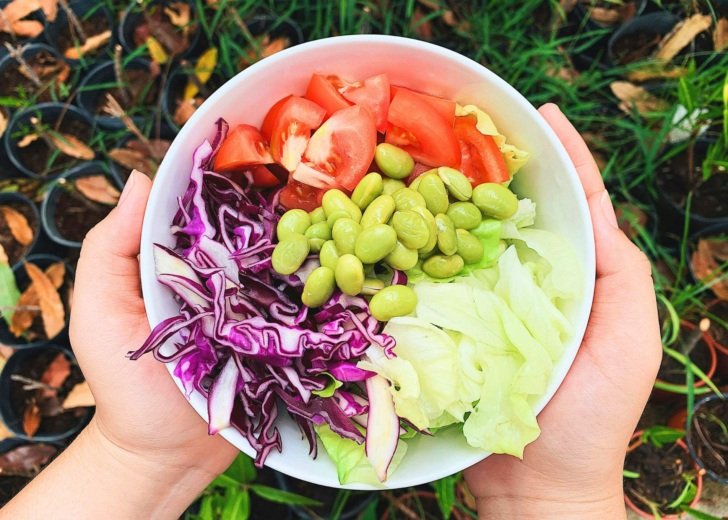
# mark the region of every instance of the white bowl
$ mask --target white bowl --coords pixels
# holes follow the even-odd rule
[[[231,125],[242,123],[260,125],[268,109],[274,102],[291,93],[302,94],[312,73],[336,74],[348,79],[360,79],[387,72],[392,83],[482,107],[491,115],[499,130],[515,145],[530,152],[532,156],[525,168],[517,174],[513,185],[517,194],[536,200],[538,210],[537,227],[553,231],[568,239],[574,246],[583,265],[583,296],[566,312],[576,331],[567,345],[562,358],[555,366],[547,392],[534,408],[539,413],[558,389],[575,357],[582,339],[591,308],[595,273],[594,244],[591,221],[584,193],[573,165],[554,133],[530,103],[512,87],[488,69],[455,52],[420,41],[390,36],[363,35],[328,38],[300,45],[269,57],[241,72],[212,95],[185,125],[173,143],[157,174],[145,216],[140,260],[143,293],[149,322],[152,326],[178,313],[179,307],[168,290],[155,280],[152,249],[153,243],[174,244],[168,228],[177,207],[177,197],[183,194],[188,184],[193,150],[206,139],[213,140],[216,119],[223,116]],[[463,436],[451,431],[410,441],[406,457],[382,488],[394,489],[433,481],[461,470],[485,458],[489,453],[468,446]],[[334,465],[321,448],[315,461],[308,454],[308,444],[284,412],[278,422],[283,441],[283,453],[272,452],[265,462],[267,466],[299,479],[322,485],[355,489],[375,489],[370,486],[353,484],[340,486]],[[255,453],[243,436],[231,427],[220,434],[249,456]],[[207,421],[206,399],[196,391],[189,400],[197,412]],[[168,363],[171,374],[176,363]]]

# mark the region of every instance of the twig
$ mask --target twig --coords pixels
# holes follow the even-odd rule
[[[41,88],[43,87],[43,83],[32,68],[27,63],[23,57],[22,54],[24,48],[19,46],[14,47],[9,43],[5,41],[5,46],[8,51],[10,56],[18,62],[20,66],[20,72],[34,83],[36,87]]]
[[[74,29],[75,29],[80,37],[82,42],[85,43],[87,39],[87,37],[80,22],[68,5],[67,0],[58,0],[62,8],[65,12]]]
[[[19,382],[24,383],[23,389],[27,391],[34,390],[42,389],[54,392],[58,392],[59,388],[51,386],[45,383],[38,381],[16,374],[11,374],[11,380]]]
[[[126,128],[140,140],[151,155],[153,155],[153,153],[149,140],[140,130],[131,118],[111,94],[107,93],[106,96],[107,101],[103,108],[103,111],[112,116],[120,119]]]
[[[121,45],[117,44],[114,49],[114,57],[113,61],[114,69],[114,73],[116,78],[116,82],[120,85],[118,89],[121,95],[122,100],[125,104],[129,104],[130,100],[129,96],[126,90],[126,87],[124,79],[123,69],[121,59],[122,53],[122,49]]]
[[[725,467],[726,463],[725,459],[718,453],[712,445],[711,441],[706,436],[698,419],[698,417],[694,417],[693,422],[695,429],[703,444],[720,464]]]

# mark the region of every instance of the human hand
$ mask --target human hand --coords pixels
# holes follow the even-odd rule
[[[470,489],[477,498],[480,518],[607,518],[611,520],[625,516],[622,488],[622,468],[627,445],[649,396],[660,363],[661,345],[656,306],[649,261],[618,228],[614,210],[596,164],[581,136],[554,104],[546,104],[539,110],[562,142],[574,163],[587,197],[595,235],[597,275],[593,305],[587,329],[579,352],[566,378],[554,397],[538,418],[543,434],[526,448],[522,461],[507,455],[493,455],[467,470],[465,474]]]

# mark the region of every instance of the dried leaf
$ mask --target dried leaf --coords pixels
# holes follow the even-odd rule
[[[148,142],[148,149],[154,159],[161,161],[165,156],[171,145],[170,141],[163,139],[150,139]],[[130,149],[143,150],[147,149],[144,143],[138,140],[131,140],[126,144]]]
[[[26,246],[32,243],[34,236],[33,230],[30,226],[26,217],[21,213],[15,209],[9,206],[1,206],[0,210],[9,228],[12,235],[19,244]]]
[[[187,38],[183,35],[187,32],[187,27],[181,31],[173,25],[160,17],[153,18],[147,17],[149,31],[154,38],[162,47],[168,55],[177,56],[187,48],[188,44]]]
[[[70,362],[64,353],[58,353],[53,360],[44,371],[40,378],[40,382],[53,388],[60,388],[69,376],[71,372],[71,367]],[[43,390],[44,395],[55,395],[55,392],[48,389]]]
[[[41,419],[40,410],[34,399],[24,411],[22,424],[24,433],[31,438],[36,434],[40,426]]]
[[[150,56],[154,62],[159,64],[163,64],[169,61],[169,57],[167,53],[163,47],[155,37],[149,36],[146,40],[147,49],[148,49]]]
[[[31,326],[35,317],[39,311],[30,310],[31,308],[39,306],[39,299],[38,294],[33,283],[31,283],[20,296],[17,302],[17,309],[13,314],[10,329],[11,333],[18,337],[27,331]],[[45,273],[48,278],[56,289],[60,289],[63,284],[65,273],[65,264],[62,262],[57,262],[46,268]]]
[[[58,9],[58,0],[39,0],[40,5],[46,19],[50,22],[52,22],[56,20]]]
[[[179,126],[183,126],[193,115],[197,108],[196,99],[178,101],[177,107],[173,115],[173,119],[175,123]]]
[[[187,26],[190,22],[190,5],[183,2],[175,2],[164,8],[164,13],[168,16],[170,21],[174,26],[182,28]]]
[[[728,240],[722,240],[700,239],[696,249],[691,258],[691,265],[694,275],[704,284],[710,288],[720,300],[728,301],[728,279],[720,279],[722,274],[718,263],[728,260]]]
[[[51,143],[62,153],[73,158],[85,160],[91,160],[96,156],[93,150],[80,140],[71,135],[52,131],[48,133],[48,137]]]
[[[668,61],[675,57],[679,52],[693,41],[698,34],[708,29],[711,25],[711,15],[696,14],[677,24],[673,29],[663,40],[654,57],[659,60]]]
[[[63,408],[67,409],[81,407],[88,407],[95,406],[95,399],[87,382],[84,381],[74,386],[62,404]]]
[[[0,109],[0,138],[2,137],[7,127],[8,123],[8,117],[4,109]]]
[[[218,51],[216,47],[211,47],[204,52],[198,59],[195,65],[194,72],[195,81],[190,79],[185,87],[183,98],[186,101],[194,99],[197,95],[199,91],[198,85],[204,85],[210,78],[217,64],[218,56]]]
[[[287,48],[290,44],[290,40],[285,37],[279,37],[274,39],[268,44],[264,46],[261,52],[261,57],[264,58],[268,57]]]
[[[25,262],[25,266],[26,272],[34,285],[38,295],[45,333],[48,338],[53,338],[64,329],[65,321],[65,310],[58,291],[53,285],[45,273],[33,264]]]
[[[31,478],[38,474],[42,468],[49,462],[58,451],[57,447],[48,444],[40,443],[32,443],[15,448],[1,455],[0,456],[0,476],[19,476]]]
[[[142,171],[151,171],[156,168],[148,156],[143,152],[126,148],[119,148],[109,151],[108,155],[111,160],[130,170],[136,169]]]
[[[613,93],[620,101],[619,108],[628,114],[631,113],[633,107],[637,109],[638,113],[645,115],[649,113],[663,110],[667,108],[667,103],[648,92],[645,88],[638,86],[626,81],[616,81],[609,84]]]
[[[43,24],[36,20],[21,20],[13,23],[10,32],[14,33],[16,36],[26,38],[36,38],[43,32],[44,28]]]
[[[728,18],[720,18],[717,22],[713,35],[714,48],[716,52],[721,52],[728,47]]]
[[[77,190],[81,192],[87,199],[103,204],[114,205],[119,201],[120,192],[110,182],[106,176],[102,175],[92,175],[79,178],[74,183]]]
[[[650,64],[631,71],[627,75],[627,80],[634,82],[643,82],[656,79],[677,79],[688,73],[686,67],[674,66],[669,67],[662,63],[658,64]]]
[[[107,30],[99,34],[88,37],[81,47],[71,47],[65,51],[64,56],[69,59],[79,59],[87,53],[93,51],[106,44],[111,38],[112,34],[111,30]]]
[[[18,142],[17,146],[20,148],[25,148],[37,140],[40,136],[37,134],[30,133],[32,134],[27,134]]]
[[[36,10],[40,9],[40,2],[37,0],[13,0],[2,9],[2,14],[0,17],[0,30],[8,32],[13,32],[10,26],[16,22],[21,20]]]

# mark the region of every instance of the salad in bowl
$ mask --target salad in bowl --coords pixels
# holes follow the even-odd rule
[[[131,359],[150,353],[167,364],[181,389],[208,422],[210,434],[220,433],[264,464],[306,480],[341,487],[396,487],[424,482],[455,472],[493,452],[521,457],[525,446],[540,435],[536,415],[557,388],[576,352],[588,314],[593,286],[593,241],[583,196],[561,148],[528,142],[500,126],[504,109],[474,94],[451,95],[401,77],[395,61],[430,54],[456,68],[460,60],[494,83],[493,91],[507,89],[469,60],[426,44],[387,37],[345,37],[305,45],[272,58],[280,65],[268,65],[269,77],[308,56],[314,66],[303,73],[257,105],[245,97],[256,71],[252,66],[245,85],[236,78],[211,97],[177,138],[194,147],[172,147],[170,156],[187,153],[192,161],[163,162],[145,218],[142,255],[143,287],[153,332]],[[325,66],[314,59],[318,52],[367,43],[385,58],[357,70],[334,56]],[[216,102],[235,103],[235,96],[251,110],[212,114]],[[530,182],[544,166],[559,170]],[[485,86],[451,78],[466,90]],[[574,200],[550,201],[559,191]]]

